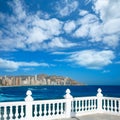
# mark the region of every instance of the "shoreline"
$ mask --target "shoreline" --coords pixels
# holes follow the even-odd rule
[[[17,85],[13,86],[0,86],[0,88],[5,87],[26,87],[33,86],[31,87],[36,86],[89,86],[87,85]]]
[[[79,85],[75,84],[77,85],[21,85],[9,86],[0,86],[0,88],[4,88],[7,87],[5,88],[10,87],[35,87],[40,86],[38,87],[42,86],[40,87],[47,86],[120,86],[120,85],[81,85],[77,84]]]

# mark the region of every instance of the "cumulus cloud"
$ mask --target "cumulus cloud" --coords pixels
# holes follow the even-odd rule
[[[64,24],[64,29],[66,33],[71,33],[76,27],[76,25],[74,21],[69,21]]]
[[[118,0],[113,0],[115,1],[111,0],[113,1],[109,0],[95,0],[94,5],[94,9],[96,13],[99,13],[100,17],[103,21],[109,21],[111,19],[119,18],[120,17],[120,13],[117,11],[120,11],[120,6],[119,8],[120,4],[120,1]]]
[[[80,10],[79,13],[80,16],[84,16],[88,14],[88,11],[84,10]]]
[[[108,50],[99,51],[91,50],[83,50],[83,51],[72,53],[74,54],[70,55],[68,61],[70,61],[76,63],[78,65],[91,69],[99,69],[103,68],[103,67],[108,65],[112,63],[112,61],[115,57],[114,53],[112,52],[114,51]]]
[[[60,47],[61,48],[67,48],[72,47],[78,45],[76,43],[72,43],[67,40],[60,37],[57,37],[53,39],[52,40],[48,45],[50,48]]]
[[[34,14],[26,12],[25,9],[24,4],[19,1],[14,1],[12,4],[10,1],[9,5],[13,8],[13,14],[10,16],[7,14],[0,13],[1,19],[1,20],[3,23],[4,27],[1,29],[0,34],[0,50],[6,50],[6,51],[10,50],[10,51],[18,49],[34,51],[36,50],[47,49],[53,48],[53,47],[58,48],[62,47],[63,49],[63,46],[59,45],[52,45],[52,47],[51,47],[51,43],[55,43],[55,39],[57,44],[58,40],[55,38],[61,35],[62,33],[63,22],[62,22],[56,18],[52,18],[42,19],[40,15],[37,14],[39,13]],[[72,46],[72,42],[71,44],[70,41],[63,41],[64,39],[61,42],[66,44],[67,48]],[[68,28],[69,30],[73,28],[69,28]],[[70,26],[72,27],[72,25]],[[65,49],[65,46],[64,47]]]
[[[93,2],[94,6],[94,8],[93,6],[95,12],[98,14],[99,14],[101,21],[102,19],[102,24],[100,24],[101,28],[102,34],[98,34],[99,36],[99,40],[100,38],[102,42],[107,44],[109,46],[116,47],[119,43],[118,37],[119,39],[120,37],[120,12],[117,11],[120,11],[120,1],[118,0],[110,1],[112,0],[95,0],[95,2]],[[112,35],[112,39],[108,39],[110,40],[107,39],[111,37]],[[114,35],[114,39],[113,41],[113,37]],[[96,41],[95,39],[94,41]]]
[[[63,16],[68,16],[69,15],[77,9],[79,4],[78,1],[74,0],[63,0],[60,2],[56,4],[58,4],[56,10],[57,8],[58,13],[62,16],[65,17]]]
[[[21,67],[33,67],[42,66],[46,67],[50,66],[46,63],[42,63],[32,62],[18,62],[10,60],[8,60],[0,58],[0,69],[2,69],[6,71],[12,71],[10,72],[15,71],[16,71]]]
[[[108,46],[108,47],[112,47],[114,48],[118,46],[119,45],[120,37],[120,12],[117,11],[120,11],[120,7],[117,7],[120,5],[120,1],[118,0],[113,1],[109,0],[91,0],[93,4],[93,12],[94,10],[95,14],[89,12],[85,10],[80,10],[79,15],[81,16],[79,20],[76,21],[76,24],[77,28],[75,32],[73,34],[74,37],[80,38],[84,38],[86,37],[90,39],[89,41],[93,43],[99,42],[104,44]]]
[[[77,30],[76,28],[76,30],[73,34],[74,37],[85,37],[90,36],[91,32],[91,29],[94,29],[92,28],[98,24],[98,19],[95,15],[91,14],[87,13],[89,14],[87,14],[83,17],[77,21],[77,25],[79,26]]]

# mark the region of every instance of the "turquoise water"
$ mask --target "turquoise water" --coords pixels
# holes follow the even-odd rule
[[[36,100],[40,100],[55,99],[59,99],[63,98],[63,97],[65,94],[66,89],[68,89],[68,87],[71,91],[71,95],[74,97],[95,96],[97,93],[97,89],[100,88],[102,89],[102,92],[104,96],[116,97],[120,97],[120,86],[25,86],[21,87],[0,87],[0,102],[5,101],[24,101],[24,99],[26,96],[26,92],[27,90],[31,90],[33,94],[32,95],[35,101]]]

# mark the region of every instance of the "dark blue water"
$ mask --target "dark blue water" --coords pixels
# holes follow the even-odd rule
[[[95,96],[97,93],[97,89],[100,88],[102,89],[102,92],[104,96],[116,97],[120,97],[120,86],[25,86],[21,87],[0,87],[0,102],[5,101],[24,101],[24,99],[26,96],[26,92],[27,90],[31,90],[32,91],[32,95],[34,99],[34,100],[38,100],[55,99],[59,99],[63,98],[63,97],[65,94],[66,89],[69,88],[71,91],[71,95],[74,97],[91,96]]]

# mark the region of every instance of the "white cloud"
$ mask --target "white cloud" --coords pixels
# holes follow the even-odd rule
[[[88,37],[86,36],[90,35],[91,28],[92,30],[93,28],[93,24],[95,26],[96,23],[97,25],[98,19],[95,15],[89,14],[86,15],[77,21],[77,23],[80,27],[73,33],[73,36],[78,37]]]
[[[92,14],[87,11],[83,10],[80,10],[79,16],[84,16],[78,20],[76,24],[78,28],[73,34],[73,36],[79,38],[83,38],[87,37],[91,39],[89,41],[93,43],[99,42],[105,44],[109,47],[113,47],[114,48],[118,46],[119,45],[120,37],[120,12],[117,11],[120,11],[120,7],[117,6],[120,6],[120,1],[118,0],[110,1],[112,0],[90,0],[93,1],[93,9],[96,13],[97,14]]]
[[[74,21],[68,21],[70,22],[66,22],[64,25],[64,29],[66,33],[71,33],[76,27],[76,25]]]
[[[61,23],[58,19],[52,18],[53,19],[44,20],[39,18],[35,18],[33,22],[32,23],[33,28],[31,30],[30,28],[30,33],[29,37],[28,42],[32,43],[36,42],[35,43],[37,42],[40,43],[44,41],[45,40],[51,39],[51,38],[60,34],[61,33],[62,21]]]
[[[112,63],[112,61],[115,57],[113,51],[107,50],[100,51],[90,50],[86,50],[82,51],[74,53],[70,56],[69,57],[68,61],[74,62],[75,63],[81,66],[83,66],[90,69],[99,69],[103,68],[103,67],[108,65]]]
[[[50,66],[46,63],[42,63],[32,62],[18,62],[4,59],[0,58],[0,69],[2,69],[6,71],[12,71],[10,72],[15,71],[16,71],[21,67],[33,67],[42,66],[46,67]]]
[[[89,26],[87,24],[85,25],[83,25],[76,30],[73,36],[80,37],[86,37],[88,35],[89,31],[88,27],[89,29]]]
[[[60,36],[63,32],[62,28],[64,23],[55,18],[47,19],[41,19],[40,15],[36,14],[27,14],[24,8],[24,5],[19,1],[18,3],[16,2],[13,4],[8,3],[14,8],[14,14],[10,16],[5,14],[1,14],[2,17],[4,22],[4,26],[8,29],[5,29],[3,28],[0,33],[0,42],[1,42],[0,46],[0,50],[14,50],[19,49],[35,51],[36,50],[55,48],[67,48],[73,46],[74,44],[69,41],[65,39],[55,39]],[[70,22],[71,26],[68,28],[66,28],[66,31],[70,31],[72,30],[74,26],[74,22]],[[16,8],[18,7],[19,9]],[[6,17],[6,20],[3,19],[5,19]],[[3,36],[4,34],[4,38]],[[20,14],[17,14],[18,13]]]
[[[66,48],[76,46],[76,44],[69,41],[73,40],[73,38],[69,39],[62,38],[63,37],[66,33],[70,35],[69,37],[83,38],[89,38],[89,42],[93,43],[100,42],[105,44],[109,47],[114,47],[114,48],[118,46],[120,39],[120,13],[118,12],[120,8],[120,7],[117,6],[120,4],[119,0],[110,1],[108,0],[94,0],[97,2],[93,2],[94,9],[95,13],[100,15],[100,17],[85,10],[81,10],[77,13],[81,16],[76,20],[70,20],[66,22],[67,21],[60,21],[59,19],[55,18],[49,18],[48,14],[47,17],[40,17],[44,15],[40,12],[35,14],[29,14],[26,10],[24,5],[21,1],[17,0],[12,4],[11,5],[9,1],[9,5],[13,7],[12,8],[14,13],[11,15],[0,13],[1,22],[2,22],[4,26],[5,27],[1,28],[0,35],[0,50],[14,50],[18,49],[29,50],[35,50],[48,49],[52,48],[53,49],[58,47],[59,48]],[[62,16],[66,16],[69,15],[76,10],[78,10],[78,1],[68,0],[63,0],[62,2],[58,3],[58,10]],[[62,44],[66,43],[66,47]],[[42,19],[42,18],[46,18],[47,19]],[[61,41],[60,38],[61,38],[63,39]],[[88,42],[86,39],[86,43]],[[55,43],[59,43],[58,45]]]
[[[104,36],[103,41],[103,43],[110,45],[108,46],[113,46],[113,47],[118,45],[119,43],[119,37],[118,36],[113,34],[113,35]]]
[[[108,21],[106,21],[108,22],[104,24],[103,28],[104,32],[103,30],[104,34],[112,34],[119,33],[120,31],[120,18],[116,18],[118,19],[112,19]]]
[[[72,47],[78,45],[75,43],[69,42],[69,41],[60,37],[55,37],[57,38],[52,39],[52,41],[48,44],[49,48],[56,48],[54,47],[63,48],[67,48]]]
[[[95,9],[96,13],[99,13],[101,18],[105,23],[106,20],[106,22],[110,20],[110,19],[119,18],[120,16],[120,12],[117,11],[120,11],[120,6],[119,8],[120,4],[120,1],[118,0],[95,0],[94,5],[94,11]]]
[[[119,40],[120,36],[120,12],[117,11],[120,11],[120,1],[118,0],[95,0],[94,5],[94,9],[97,14],[99,14],[102,21],[102,24],[99,24],[100,27],[98,27],[102,29],[99,29],[99,31],[102,31],[100,32],[99,33],[97,29],[96,35],[97,34],[99,35],[96,37],[104,43],[106,43],[106,45],[114,47],[118,46],[120,39]],[[94,41],[98,41],[96,40],[94,39]],[[93,30],[95,31],[94,28]]]
[[[14,4],[12,6],[15,14],[19,20],[22,20],[26,18],[26,16],[27,18],[26,13],[23,6],[21,6],[21,2],[18,0],[14,0],[13,2]]]
[[[56,8],[60,15],[64,17],[64,16],[68,16],[69,15],[77,9],[79,4],[76,0],[64,0],[60,2],[58,2],[57,8]]]
[[[84,16],[88,14],[88,11],[84,10],[80,10],[79,13],[80,16]]]

